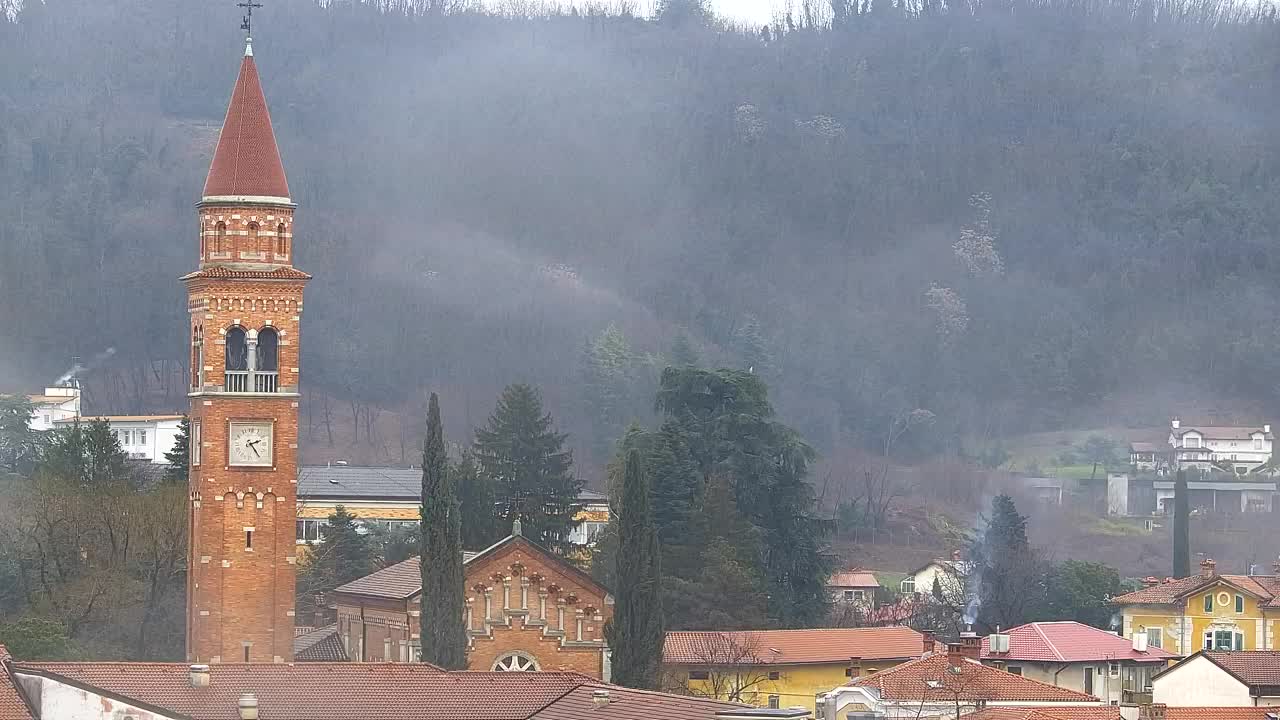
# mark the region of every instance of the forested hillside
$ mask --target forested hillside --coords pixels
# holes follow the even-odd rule
[[[420,412],[424,388],[439,389],[451,423],[480,425],[500,387],[519,380],[541,385],[555,417],[599,467],[629,420],[650,414],[657,374],[676,346],[711,363],[752,370],[770,384],[781,415],[823,451],[843,442],[906,458],[967,450],[1014,430],[1052,427],[1116,389],[1177,382],[1208,392],[1280,401],[1280,282],[1276,238],[1280,223],[1280,24],[1268,10],[1235,10],[1204,1],[1006,0],[946,8],[932,1],[851,9],[845,0],[764,29],[732,29],[685,11],[645,20],[622,13],[440,13],[399,5],[273,0],[255,16],[255,49],[298,211],[297,265],[314,274],[304,317],[304,386],[350,417],[369,407]],[[237,10],[231,3],[55,0],[32,2],[0,32],[0,390],[36,389],[72,363],[114,349],[86,378],[96,410],[135,411],[180,406],[187,344],[181,274],[193,268],[197,245],[194,210],[241,50]]]

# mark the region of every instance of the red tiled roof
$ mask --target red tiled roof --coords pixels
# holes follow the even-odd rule
[[[253,57],[246,54],[241,65],[203,191],[203,196],[265,196],[283,198],[289,198],[289,189],[277,146],[267,106]]]
[[[1171,604],[1198,590],[1215,582],[1223,581],[1264,601],[1265,607],[1280,607],[1280,577],[1272,575],[1219,575],[1207,576],[1198,574],[1184,578],[1162,583],[1115,597],[1112,601],[1117,604]]]
[[[221,279],[256,279],[279,280],[310,280],[312,275],[288,266],[277,267],[270,270],[240,270],[228,268],[224,266],[210,266],[180,277],[181,281],[204,278]]]
[[[1280,708],[1274,707],[1167,707],[1165,711],[1165,720],[1266,720],[1280,714]]]
[[[1058,687],[986,666],[968,658],[956,658],[957,664],[953,667],[951,655],[939,653],[887,669],[850,682],[850,686],[874,687],[883,699],[893,701],[951,702],[957,699],[994,702],[1099,702],[1096,697],[1072,690]]]
[[[17,669],[34,671],[95,688],[199,720],[239,720],[236,701],[246,691],[257,695],[262,717],[272,720],[349,720],[353,718],[388,720],[523,720],[587,680],[581,674],[560,672],[514,673],[445,672],[425,663],[388,663],[217,664],[210,666],[210,686],[196,689],[190,685],[188,664],[87,662],[83,663],[22,663]]]
[[[1132,642],[1114,634],[1073,621],[1030,623],[1010,629],[1006,633],[1009,637],[1009,653],[990,653],[990,635],[982,640],[982,659],[1054,662],[1080,662],[1129,660],[1143,662],[1162,663],[1177,656],[1158,648],[1150,648],[1145,653],[1133,650]]]
[[[1043,708],[1009,707],[984,709],[964,716],[965,720],[1121,720],[1120,708],[1116,706],[1095,706],[1091,707],[1061,707]]]
[[[874,574],[868,571],[854,569],[839,572],[832,575],[827,582],[828,587],[847,588],[879,588],[879,583]]]
[[[239,720],[237,701],[244,692],[255,694],[263,720],[565,720],[648,720],[655,717],[673,720],[714,720],[715,712],[742,706],[732,703],[623,688],[601,683],[574,672],[446,672],[428,663],[388,663],[212,664],[208,687],[192,688],[189,681],[189,665],[170,663],[77,662],[73,663],[22,663],[15,669],[45,676],[192,720]],[[601,690],[608,692],[610,703],[597,710],[592,695]],[[32,720],[30,715],[0,714],[1,720]],[[0,713],[9,709],[0,703]]]
[[[0,720],[33,720],[33,715],[17,688],[9,671],[12,659],[5,647],[0,644]]]
[[[743,707],[738,704],[703,698],[631,689],[602,684],[584,684],[570,691],[532,716],[531,720],[578,720],[589,717],[606,718],[614,720],[712,720],[716,712]],[[600,689],[609,692],[609,703],[602,711],[595,708],[593,694]]]
[[[701,631],[673,631],[667,633],[664,646],[664,663],[696,665],[730,662],[755,662],[767,664],[846,663],[854,656],[866,660],[904,659],[918,657],[924,652],[923,635],[908,627],[881,627],[877,628],[837,628],[794,630]]]
[[[1280,686],[1280,651],[1202,651],[1201,654],[1233,675],[1246,685],[1255,686]]]
[[[300,662],[341,662],[349,659],[338,635],[336,623],[324,627],[312,629],[308,632],[297,635],[293,642],[294,660]]]

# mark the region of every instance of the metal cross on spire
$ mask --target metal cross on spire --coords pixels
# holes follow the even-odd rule
[[[244,0],[246,1],[237,3],[237,7],[246,8],[247,14],[243,16],[242,21],[241,29],[245,31],[247,36],[251,37],[252,33],[251,25],[252,23],[252,11],[254,7],[262,8],[262,3],[257,3],[252,0]]]

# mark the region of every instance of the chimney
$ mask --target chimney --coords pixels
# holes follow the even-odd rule
[[[190,684],[192,688],[208,687],[210,683],[210,667],[206,664],[194,664],[189,667],[189,672]]]
[[[1263,427],[1263,432],[1267,434],[1271,434],[1271,426],[1269,423],[1265,423],[1262,427]]]
[[[1180,429],[1180,418],[1174,417],[1171,421],[1171,427],[1174,431]]]
[[[924,631],[922,634],[923,653],[929,653],[934,652],[936,648],[936,635],[931,631]]]
[[[858,679],[861,675],[861,658],[857,656],[851,656],[849,661],[848,670],[848,677],[851,679]]]
[[[1139,710],[1139,720],[1166,720],[1166,704],[1142,705]]]
[[[592,697],[592,701],[594,709],[601,709],[607,707],[610,703],[610,695],[608,690],[601,689],[593,690]]]
[[[239,716],[241,720],[258,720],[258,701],[256,697],[253,693],[246,693],[240,696],[238,703]]]
[[[981,640],[971,629],[961,632],[959,642],[950,645],[948,651],[948,655],[953,657],[953,665],[955,659],[964,658],[975,660],[980,660],[981,646]]]
[[[1207,558],[1200,563],[1202,577],[1213,577],[1216,573],[1216,563],[1213,559]]]

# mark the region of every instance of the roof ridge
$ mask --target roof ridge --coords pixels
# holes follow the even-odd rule
[[[1036,633],[1059,661],[1065,661],[1065,655],[1058,649],[1056,645],[1044,632],[1037,623],[1031,623]]]

